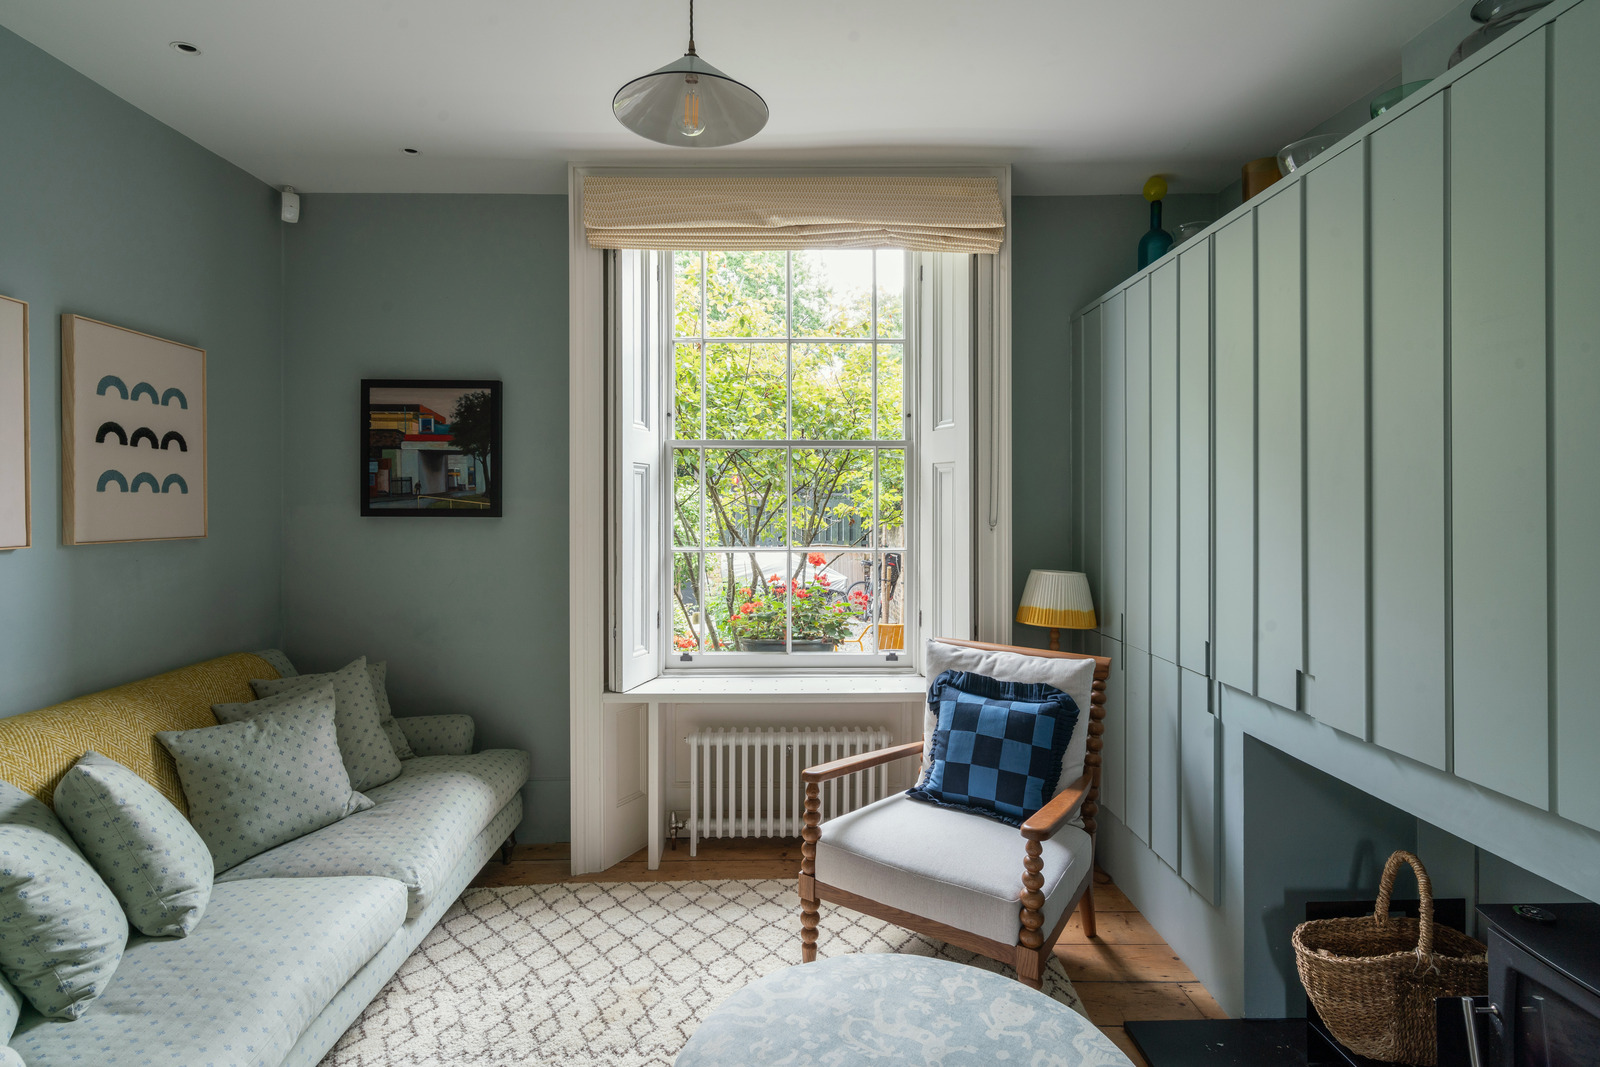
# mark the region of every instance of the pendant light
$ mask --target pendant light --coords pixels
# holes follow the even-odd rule
[[[665,144],[690,147],[715,147],[737,143],[752,137],[764,127],[770,113],[759,94],[699,58],[695,49],[693,27],[693,0],[689,2],[689,48],[683,57],[624,85],[615,96],[612,107],[617,118],[625,127],[648,139]]]

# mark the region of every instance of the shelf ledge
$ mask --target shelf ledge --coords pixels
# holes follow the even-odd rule
[[[626,692],[605,692],[602,700],[608,704],[679,703],[732,703],[756,700],[778,702],[803,702],[826,698],[843,698],[850,703],[920,703],[926,694],[927,680],[919,674],[902,673],[890,675],[774,676],[770,675],[672,676],[654,679]]]

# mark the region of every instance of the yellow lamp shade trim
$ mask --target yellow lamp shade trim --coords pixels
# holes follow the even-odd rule
[[[1066,629],[1094,629],[1097,623],[1094,611],[1055,610],[1024,605],[1018,608],[1016,622],[1045,628]]]

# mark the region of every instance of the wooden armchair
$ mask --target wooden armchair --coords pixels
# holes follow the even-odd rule
[[[1044,969],[1075,908],[1080,909],[1086,935],[1094,938],[1093,863],[1108,658],[941,638],[944,645],[1027,656],[1095,661],[1085,732],[1084,775],[1059,787],[1054,797],[1018,829],[982,816],[948,809],[897,795],[820,825],[820,783],[905,758],[924,755],[923,740],[806,768],[802,864],[798,885],[801,907],[802,963],[816,959],[820,902],[826,900],[1014,966],[1020,982],[1041,989]],[[819,841],[829,851],[829,861],[818,871]],[[1081,813],[1082,829],[1072,822]]]

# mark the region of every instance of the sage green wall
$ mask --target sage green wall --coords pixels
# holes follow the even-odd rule
[[[267,186],[165,126],[8,31],[0,28],[0,294],[30,303],[32,548],[0,553],[0,601],[5,615],[0,650],[0,715],[12,714],[222,653],[274,645],[279,641],[281,550],[280,236],[273,193]],[[202,540],[69,547],[61,545],[59,314],[75,312],[207,349],[209,536]]]
[[[361,655],[388,660],[391,696],[400,715],[460,712],[475,716],[479,747],[518,747],[534,753],[533,779],[525,791],[527,817],[519,836],[529,841],[569,839],[567,640],[567,204],[565,196],[306,195],[299,224],[285,227],[286,322],[285,335],[284,648],[302,670],[330,669]],[[363,377],[494,378],[504,381],[503,519],[363,518],[358,514],[358,384]]]
[[[1019,599],[1030,568],[1081,570],[1076,449],[1080,447],[1083,428],[1075,424],[1073,413],[1078,380],[1070,353],[1069,316],[1136,271],[1138,238],[1149,229],[1149,205],[1138,193],[1121,196],[1024,196],[1012,200],[1013,547],[1014,593]],[[1171,233],[1179,222],[1216,218],[1214,196],[1174,195],[1164,201],[1164,227]],[[1018,624],[1012,638],[1019,645],[1043,647],[1047,631]]]

